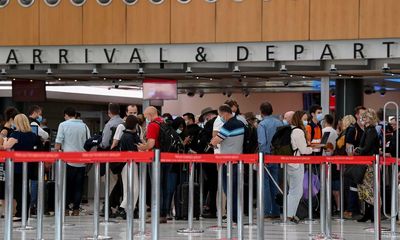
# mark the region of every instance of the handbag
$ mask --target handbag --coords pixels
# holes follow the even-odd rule
[[[352,180],[353,183],[357,184],[361,184],[363,180],[365,173],[367,169],[367,165],[347,165],[345,168],[344,173],[344,177],[346,177]]]
[[[321,186],[321,184],[318,175],[314,173],[314,170],[312,173],[312,196],[314,197],[319,193]],[[307,169],[304,173],[303,188],[303,197],[304,199],[308,199],[308,171]]]

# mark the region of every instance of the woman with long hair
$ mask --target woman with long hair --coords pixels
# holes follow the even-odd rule
[[[368,109],[363,113],[361,115],[361,123],[364,127],[364,133],[361,139],[360,146],[354,150],[354,155],[363,156],[371,156],[379,154],[379,137],[375,127],[378,122],[378,118],[376,112],[372,109]],[[369,165],[366,169],[363,180],[358,186],[358,191],[360,200],[365,202],[365,211],[364,216],[357,222],[365,222],[369,220],[374,221],[373,207],[377,207],[380,208],[380,206],[374,206],[373,172],[373,167]]]
[[[287,170],[289,191],[288,192],[288,210],[287,214],[290,221],[297,223],[300,221],[296,216],[297,209],[303,193],[304,168],[304,164],[300,163],[298,164],[288,164]],[[311,154],[313,149],[307,145],[305,126],[307,125],[307,121],[308,115],[303,111],[297,111],[293,116],[291,122],[292,131],[291,136],[291,144],[294,151],[294,155],[298,156]]]
[[[11,134],[9,138],[5,140],[4,145],[4,149],[18,151],[32,151],[37,149],[41,145],[40,138],[34,133],[33,133],[28,119],[26,115],[22,114],[17,114],[14,119],[15,129]],[[17,221],[19,221],[21,217],[22,213],[22,191],[23,187],[22,174],[22,163],[15,163],[14,170],[14,197],[17,203],[15,216]],[[29,164],[28,169],[28,174],[33,171],[32,164]],[[27,202],[29,207],[30,198],[29,192]]]

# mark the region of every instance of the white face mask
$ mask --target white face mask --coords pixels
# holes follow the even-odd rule
[[[175,131],[179,134],[183,133],[182,132],[182,130],[180,129],[178,129]]]

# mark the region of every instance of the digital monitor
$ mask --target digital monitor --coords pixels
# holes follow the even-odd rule
[[[12,97],[13,101],[20,102],[42,102],[46,101],[46,86],[45,81],[37,80],[32,81],[30,80],[14,80],[16,81],[12,81]]]
[[[143,98],[146,100],[175,100],[178,98],[177,85],[177,81],[175,80],[159,79],[145,79],[143,82]]]

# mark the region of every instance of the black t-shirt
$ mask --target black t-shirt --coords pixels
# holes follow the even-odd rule
[[[199,134],[199,137],[197,142],[198,148],[198,153],[205,153],[205,151],[212,138],[214,121],[218,118],[216,117],[211,120],[207,121],[204,127]],[[213,148],[209,148],[208,152],[206,153],[213,153]]]
[[[354,145],[355,149],[357,147],[359,147],[361,141],[362,135],[363,137],[364,132],[357,122],[356,124],[349,126],[346,130],[346,143],[348,143]]]
[[[133,132],[128,130],[124,130],[120,140],[120,150],[123,151],[138,151],[137,144],[141,143],[140,142],[140,138],[137,132]]]
[[[40,145],[41,144],[40,139],[37,135],[32,132],[25,132],[15,131],[10,135],[10,139],[11,138],[17,139],[18,142],[12,147],[12,150],[17,151],[35,151]],[[15,163],[15,173],[17,174],[21,174],[22,172],[22,163]],[[35,174],[36,164],[34,164],[30,163],[29,171],[29,175],[31,176],[35,176]]]
[[[186,147],[186,152],[190,149],[194,150],[194,151],[198,152],[198,146],[197,141],[198,143],[199,134],[202,129],[201,127],[196,124],[190,124],[192,125],[188,125],[185,132],[185,137],[189,137],[192,139],[191,143],[187,146]],[[184,140],[184,138],[181,139]]]

